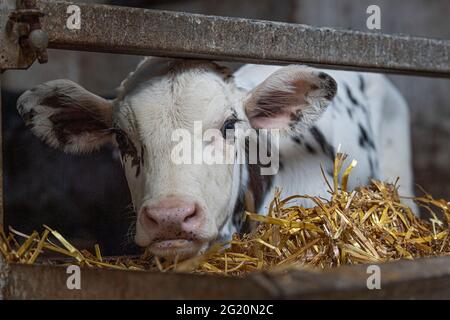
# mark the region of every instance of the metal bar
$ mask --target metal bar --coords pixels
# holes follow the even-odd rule
[[[3,178],[3,135],[2,116],[2,93],[1,95],[2,87],[2,80],[1,69],[0,72],[0,228],[3,228],[4,222],[4,199]],[[0,263],[1,265],[1,260]]]
[[[41,266],[19,265],[11,264],[3,274],[6,281],[3,288],[3,299],[10,299],[138,299],[218,299],[222,297],[233,296],[239,299],[251,298],[256,299],[264,299],[270,297],[269,293],[254,281],[243,281],[239,278],[213,277],[190,274],[168,274],[157,272],[127,271],[98,269],[81,269],[81,290],[68,290],[67,285],[67,278],[66,267],[58,266]],[[0,266],[0,290],[2,280]]]
[[[312,275],[304,272],[293,271],[282,275],[275,275],[271,276],[277,287],[283,289],[283,296],[292,299],[450,299],[450,256],[423,258],[412,260],[401,260],[377,265],[380,267],[381,289],[368,290],[367,281],[372,273],[368,272],[367,265],[359,265],[355,266],[347,265],[334,269],[316,272]]]
[[[0,230],[4,225],[4,219],[3,196],[3,147],[2,149],[3,144],[2,111],[2,73],[0,68]],[[7,267],[6,263],[0,253],[0,300],[3,300],[3,289],[6,285],[6,280],[7,278],[3,272]]]
[[[96,269],[81,269],[81,290],[69,290],[66,285],[67,277],[66,268],[60,266],[18,265],[12,264],[0,269],[0,294],[6,299],[265,299],[269,298],[282,299],[416,299],[423,298],[450,299],[450,257],[439,257],[409,261],[397,261],[380,265],[381,289],[369,290],[367,286],[367,265],[347,266],[326,270],[308,271],[295,270],[282,274],[272,273],[255,273],[243,279],[239,278],[202,275]]]
[[[49,34],[49,47],[60,49],[177,57],[199,58],[273,64],[303,63],[325,67],[446,77],[450,77],[450,40],[444,40],[420,38],[403,35],[391,35],[306,26],[306,25],[202,15],[91,4],[77,4],[81,10],[81,29],[69,30],[66,25],[68,2],[38,0],[38,7],[47,15],[41,19],[42,27]]]

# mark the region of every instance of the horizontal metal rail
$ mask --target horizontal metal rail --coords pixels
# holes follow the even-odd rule
[[[67,277],[66,268],[61,266],[23,265],[12,264],[0,266],[0,298],[7,299],[421,299],[450,299],[450,257],[438,257],[411,261],[403,260],[380,265],[380,287],[369,289],[368,282],[370,275],[366,265],[346,266],[325,270],[294,270],[284,273],[255,273],[245,278],[184,274],[96,269],[81,269],[81,290],[69,290],[66,285]]]
[[[450,40],[444,40],[420,38],[403,35],[391,35],[332,29],[295,24],[183,13],[91,4],[77,4],[81,10],[81,29],[69,30],[66,26],[68,2],[37,0],[38,6],[47,16],[41,18],[42,28],[49,34],[49,48],[131,54],[214,59],[271,64],[302,63],[334,68],[450,77]]]

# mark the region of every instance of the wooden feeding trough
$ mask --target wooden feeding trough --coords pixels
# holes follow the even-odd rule
[[[0,5],[0,69],[27,69],[36,59],[44,63],[47,59],[46,48],[93,51],[145,55],[213,59],[272,64],[303,63],[325,67],[446,77],[450,77],[450,41],[317,28],[302,25],[159,11],[77,3],[83,18],[83,28],[68,30],[66,23],[68,6],[76,4],[65,2],[25,0],[21,1],[1,0]],[[2,261],[0,256],[0,299],[56,299],[60,298],[152,299],[176,298],[181,299],[242,299],[393,298],[450,298],[450,256],[390,262],[382,264],[382,284],[380,288],[369,288],[367,283],[370,272],[366,265],[347,265],[325,270],[291,270],[281,273],[255,272],[240,278],[213,275],[82,268],[83,279],[82,290],[69,290],[66,285],[67,278],[66,267],[51,265],[24,265]],[[116,37],[125,31],[128,37]],[[3,210],[0,210],[0,224],[3,220]]]

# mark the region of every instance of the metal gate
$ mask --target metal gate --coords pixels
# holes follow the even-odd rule
[[[305,25],[132,8],[45,0],[0,0],[0,70],[28,68],[34,61],[45,62],[47,58],[46,48],[142,55],[209,59],[270,64],[302,63],[337,69],[360,70],[450,78],[450,41],[313,27]],[[211,299],[232,298],[236,299],[289,298],[450,298],[450,256],[388,263],[383,265],[383,286],[381,290],[368,290],[366,286],[366,266],[344,266],[337,269],[317,272],[294,270],[282,275],[266,273],[253,274],[243,279],[216,276],[91,269],[83,269],[83,290],[69,290],[66,286],[66,269],[58,266],[35,266],[0,263],[0,299],[31,298],[110,298],[114,299],[141,298],[173,298],[184,299],[207,298]],[[79,6],[82,15],[82,28],[72,30],[66,27],[67,9],[71,5]],[[0,186],[0,225],[3,221],[3,188]]]

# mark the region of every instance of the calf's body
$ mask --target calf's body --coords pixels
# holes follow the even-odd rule
[[[33,132],[40,138],[52,146],[71,153],[89,152],[107,143],[115,143],[119,149],[137,216],[135,241],[161,256],[191,256],[205,250],[212,242],[229,240],[233,232],[243,232],[246,225],[243,218],[245,208],[265,214],[276,188],[281,188],[284,195],[306,194],[329,198],[328,188],[321,174],[321,165],[328,179],[332,177],[332,165],[337,151],[348,154],[348,159],[359,161],[349,180],[350,188],[366,184],[372,179],[394,181],[400,177],[400,195],[412,196],[412,184],[408,109],[404,100],[388,80],[381,75],[351,72],[323,70],[294,65],[285,67],[254,65],[245,65],[233,74],[214,63],[194,60],[175,60],[147,58],[121,84],[117,99],[109,101],[95,95],[67,80],[57,80],[46,83],[24,93],[18,100],[18,109]],[[209,140],[202,142],[202,146],[222,155],[225,146],[236,146],[236,157],[249,154],[251,150],[239,142],[238,130],[256,130],[256,142],[270,130],[280,130],[278,143],[269,151],[278,155],[278,167],[272,174],[261,174],[262,165],[258,163],[176,163],[174,157],[180,130],[197,135],[195,122],[202,124],[202,133],[214,130],[220,133]],[[235,134],[232,140],[226,133],[231,132]],[[307,201],[300,201],[302,205],[312,205]]]

